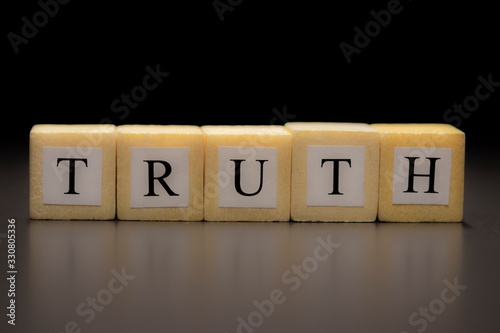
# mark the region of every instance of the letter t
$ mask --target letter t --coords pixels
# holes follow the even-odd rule
[[[351,159],[322,159],[321,162],[321,168],[325,162],[333,162],[333,188],[332,192],[328,193],[330,195],[342,195],[344,194],[339,191],[339,162],[347,162],[350,168],[351,166]]]
[[[58,166],[61,161],[69,161],[69,187],[68,191],[63,194],[81,194],[77,192],[75,190],[75,161],[79,161],[84,162],[86,167],[88,167],[87,160],[86,158],[59,158],[58,157],[56,166]]]

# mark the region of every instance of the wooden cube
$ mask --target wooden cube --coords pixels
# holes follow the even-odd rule
[[[115,136],[116,127],[112,125],[34,125],[30,134],[30,218],[35,219],[92,219],[103,220],[115,218],[115,187],[116,153]]]
[[[208,221],[288,221],[290,217],[290,180],[291,158],[291,134],[281,126],[201,126],[205,136],[205,174],[204,219]]]
[[[122,220],[163,220],[196,221],[203,220],[203,160],[204,152],[203,133],[198,126],[178,125],[123,125],[117,127],[117,210],[118,218]]]
[[[378,217],[380,221],[401,222],[461,222],[463,217],[465,134],[458,129],[448,124],[375,124],[371,125],[381,132],[380,176],[379,193],[379,208]]]
[[[378,200],[379,152],[379,133],[368,124],[356,123],[308,123],[292,122],[284,125],[293,134],[292,169],[291,219],[295,221],[342,222],[371,222],[376,221]]]

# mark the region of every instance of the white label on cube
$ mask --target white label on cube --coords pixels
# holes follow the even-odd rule
[[[189,207],[189,148],[185,147],[176,148],[147,148],[133,147],[131,150],[131,208],[154,207]]]
[[[307,206],[349,206],[360,207],[364,206],[365,146],[331,146],[324,145],[320,146],[308,146],[307,155]]]
[[[422,147],[396,147],[394,150],[394,164],[393,195],[392,204],[425,204],[448,205],[450,192],[451,163],[452,149],[448,148]]]
[[[102,148],[74,147],[43,147],[43,173],[42,177],[43,195],[43,204],[49,204],[72,205],[93,205],[97,206],[101,205],[102,162]]]
[[[218,147],[218,207],[267,208],[276,208],[277,202],[277,148],[271,147]]]

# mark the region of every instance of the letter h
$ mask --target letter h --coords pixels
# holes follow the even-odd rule
[[[403,192],[408,193],[418,193],[414,189],[414,177],[429,177],[429,185],[428,190],[423,193],[439,193],[434,190],[435,177],[435,173],[436,161],[441,158],[430,157],[426,157],[430,162],[430,167],[429,174],[416,174],[414,169],[415,167],[415,161],[419,157],[405,157],[409,162],[409,167],[408,186],[406,191]]]

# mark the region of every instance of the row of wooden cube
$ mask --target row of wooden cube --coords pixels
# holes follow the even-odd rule
[[[221,126],[155,125],[35,125],[30,132],[30,218],[35,219],[97,219],[202,221],[336,221],[369,222],[375,221],[412,222],[422,221],[457,222],[462,220],[465,136],[463,132],[448,124],[380,124],[340,123],[295,123],[278,126]]]

